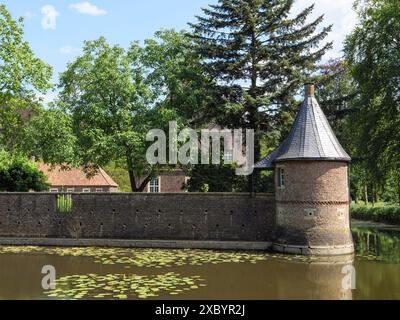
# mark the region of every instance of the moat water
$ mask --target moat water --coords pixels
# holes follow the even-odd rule
[[[400,299],[400,227],[393,227],[369,223],[353,222],[353,231],[357,249],[356,256],[321,258],[311,258],[262,253],[227,252],[196,250],[120,249],[82,248],[0,247],[0,299],[197,299],[386,299]],[[56,273],[56,285],[54,290],[42,288],[42,266],[54,266]]]

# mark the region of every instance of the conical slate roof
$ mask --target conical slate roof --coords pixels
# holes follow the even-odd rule
[[[337,161],[343,161],[350,162],[351,158],[344,150],[337,139],[327,119],[314,96],[314,85],[306,85],[306,98],[292,127],[291,133],[285,141],[273,152],[256,164],[254,168],[273,168],[275,162],[295,160],[314,160]]]

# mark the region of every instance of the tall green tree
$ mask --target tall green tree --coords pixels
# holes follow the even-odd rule
[[[277,129],[286,120],[291,120],[286,116],[293,106],[293,97],[300,86],[311,73],[317,69],[316,64],[330,47],[330,43],[319,46],[332,27],[324,27],[318,33],[317,29],[323,20],[323,15],[308,24],[307,19],[313,10],[313,6],[308,7],[291,19],[290,15],[294,0],[219,0],[217,4],[202,10],[205,15],[197,17],[198,23],[191,24],[197,49],[202,58],[207,72],[215,81],[223,98],[218,107],[219,115],[217,119],[220,124],[229,126],[254,129],[256,133],[255,146],[255,159],[259,160],[261,147],[260,141],[265,132]]]
[[[146,161],[146,133],[152,128],[157,128],[156,122],[166,114],[155,107],[156,96],[147,80],[148,75],[142,62],[143,51],[137,43],[133,43],[128,51],[116,45],[110,46],[104,37],[94,41],[87,41],[84,46],[83,55],[68,65],[68,69],[60,76],[60,99],[72,116],[74,133],[77,137],[77,142],[81,151],[80,155],[82,164],[95,167],[99,165],[104,166],[113,160],[125,159],[131,185],[133,191],[143,191],[152,176],[153,171]]]
[[[317,84],[317,98],[322,108],[334,130],[337,137],[344,148],[352,156],[351,173],[351,196],[356,201],[361,198],[368,198],[368,193],[365,197],[365,191],[368,186],[370,181],[366,172],[365,162],[362,154],[360,154],[357,142],[357,137],[362,129],[355,125],[359,116],[359,96],[356,84],[351,74],[348,62],[340,57],[339,59],[331,60],[322,66],[315,80]]]
[[[50,87],[49,80],[52,73],[52,68],[35,56],[28,43],[23,38],[24,33],[23,24],[23,18],[19,18],[16,22],[12,17],[4,5],[0,5],[0,91],[1,97],[10,94],[13,96],[24,96],[33,90],[33,89],[43,93],[47,91]]]
[[[346,57],[349,62],[351,73],[356,81],[360,96],[358,117],[352,125],[361,129],[356,137],[360,152],[365,159],[366,167],[373,183],[372,188],[374,194],[380,185],[382,186],[396,172],[400,171],[400,122],[400,70],[399,66],[400,56],[400,2],[396,0],[369,0],[358,5],[359,23],[351,34],[347,37],[345,47]],[[398,176],[398,191],[400,197],[400,176]]]
[[[315,79],[317,87],[316,94],[318,101],[334,130],[339,140],[344,147],[353,157],[358,158],[354,149],[354,128],[351,128],[351,122],[357,110],[356,106],[358,97],[356,85],[348,67],[348,63],[344,60],[339,58],[329,61],[321,66],[321,69]]]
[[[159,102],[165,108],[176,110],[182,121],[191,126],[200,126],[209,120],[209,115],[213,105],[215,105],[215,94],[212,79],[205,74],[199,55],[196,51],[191,36],[187,32],[183,31],[178,32],[174,30],[163,30],[155,33],[155,38],[145,40],[143,63],[150,72],[149,79],[154,87],[158,89],[158,96],[162,97]]]
[[[21,147],[24,153],[30,157],[48,164],[60,164],[73,166],[79,163],[79,158],[80,150],[77,144],[77,139],[74,133],[72,119],[71,115],[53,105],[45,109],[37,111],[33,117],[27,123],[25,129],[25,137]]]
[[[16,98],[9,95],[6,99],[4,95],[0,107],[0,149],[4,149],[13,154],[18,153],[22,151],[22,144],[24,143],[26,136],[26,130],[29,120],[41,107],[39,104],[29,99],[22,98]]]
[[[191,39],[185,33],[172,30],[164,30],[156,33],[155,39],[147,39],[143,47],[135,42],[126,50],[118,46],[110,46],[103,37],[96,41],[85,42],[83,55],[68,65],[68,70],[61,75],[60,87],[61,91],[61,102],[72,116],[73,130],[77,137],[77,144],[80,150],[78,157],[83,164],[105,166],[111,163],[120,165],[124,161],[124,167],[128,172],[132,191],[137,192],[143,191],[147,184],[158,171],[169,167],[154,165],[149,165],[145,157],[150,143],[146,141],[146,134],[151,129],[162,129],[167,133],[169,121],[175,120],[180,125],[201,121],[201,111],[209,100],[207,88],[210,82],[204,75],[198,54],[194,51]]]
[[[158,77],[154,75],[155,69],[150,62],[159,65],[153,60],[164,59],[163,55],[152,53],[155,57],[151,57],[148,51],[134,43],[126,50],[117,45],[111,47],[103,37],[98,40],[85,42],[83,55],[70,64],[67,71],[61,75],[60,90],[61,102],[72,116],[73,129],[79,146],[78,155],[81,163],[89,167],[105,166],[113,161],[119,163],[124,159],[131,186],[132,192],[141,192],[161,167],[147,163],[146,152],[151,143],[146,141],[146,134],[152,129],[163,129],[167,133],[169,121],[177,120],[178,116],[175,109],[170,108],[163,103],[169,96]]]
[[[36,92],[45,93],[51,86],[49,82],[52,74],[52,68],[35,56],[28,43],[23,38],[24,34],[23,19],[14,20],[4,5],[0,5],[0,148],[8,150],[12,153],[18,152],[21,143],[24,139],[24,132],[28,118],[35,113],[39,106],[36,96]]]

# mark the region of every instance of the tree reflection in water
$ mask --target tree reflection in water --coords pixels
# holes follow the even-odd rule
[[[383,262],[398,263],[400,262],[400,228],[398,229],[393,227],[383,228],[357,227],[353,227],[353,235],[356,247],[357,257],[364,258],[370,260],[378,260]]]

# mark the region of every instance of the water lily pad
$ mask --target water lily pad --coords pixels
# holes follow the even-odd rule
[[[126,299],[133,298],[146,299],[150,297],[157,297],[163,292],[175,295],[181,294],[186,290],[193,290],[199,287],[194,285],[188,287],[188,282],[195,283],[204,280],[198,277],[184,277],[178,274],[170,272],[170,273],[146,276],[131,274],[111,274],[104,276],[92,274],[89,278],[87,275],[76,275],[63,277],[56,280],[56,289],[44,293],[51,297],[61,299],[72,299],[76,300],[85,299],[101,299],[111,295],[115,299]],[[117,284],[115,287],[110,285],[104,280],[111,280]]]

